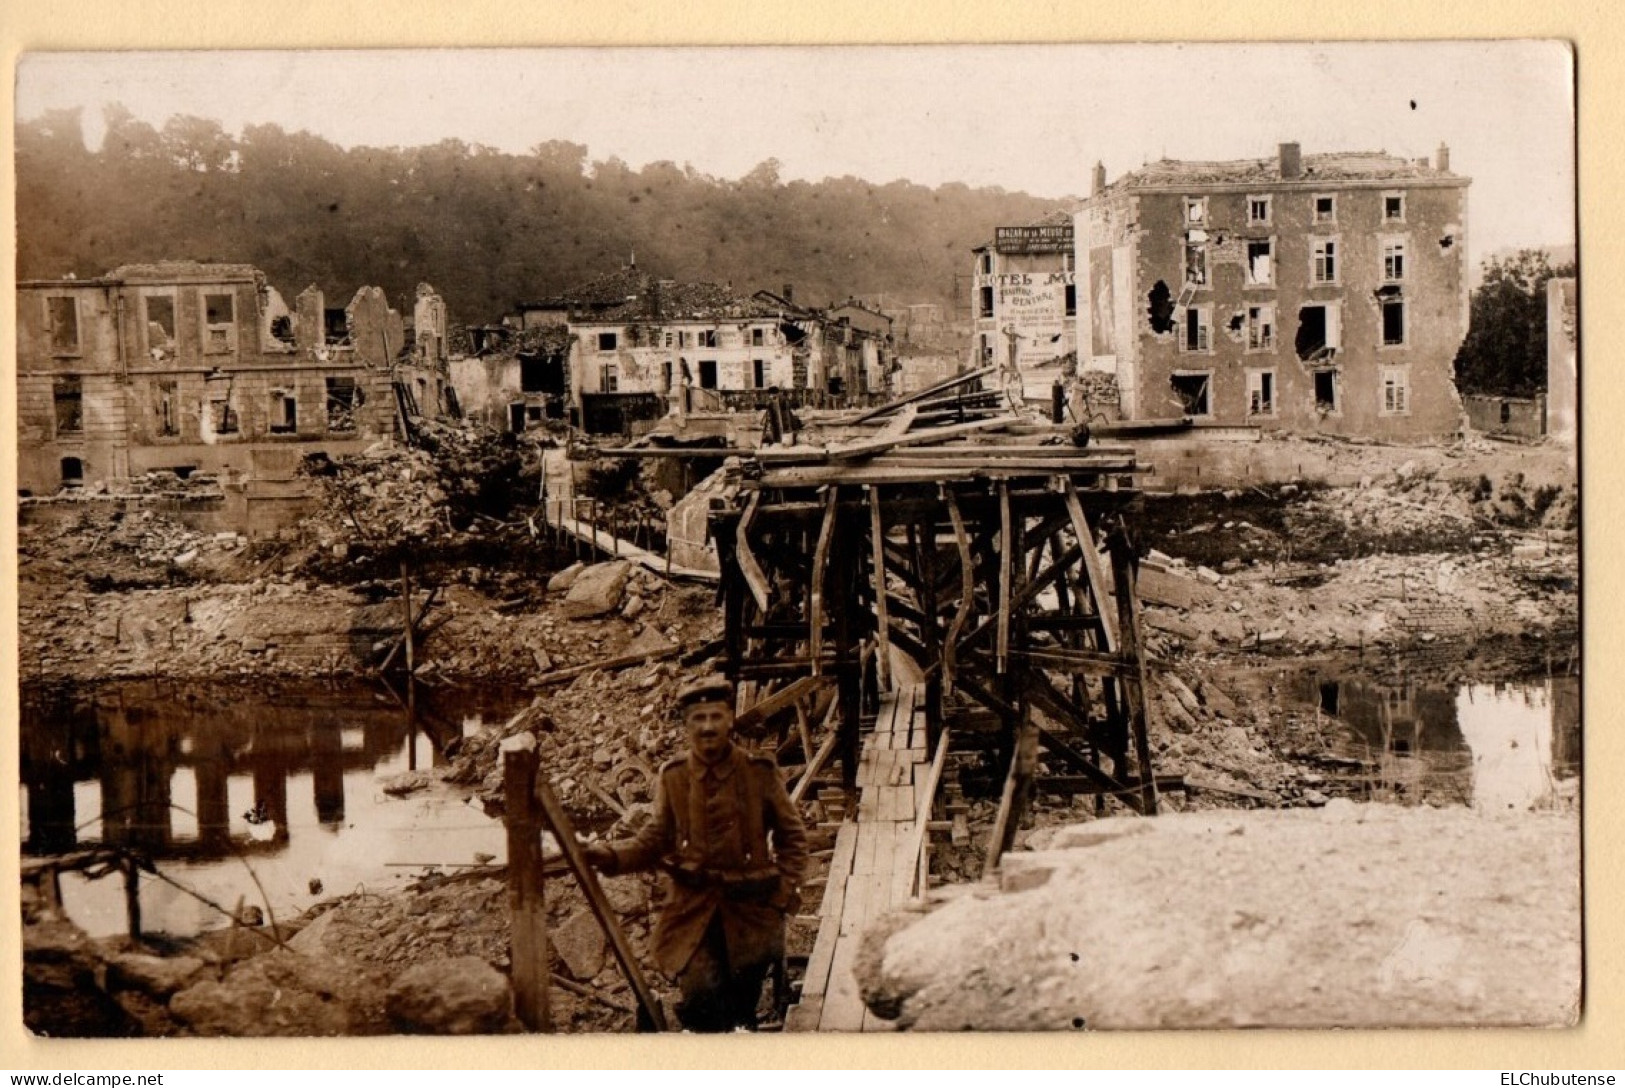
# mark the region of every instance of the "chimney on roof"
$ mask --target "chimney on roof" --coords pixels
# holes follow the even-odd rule
[[[1436,169],[1442,173],[1448,173],[1450,169],[1450,152],[1447,144],[1441,141],[1436,154]]]
[[[1106,188],[1106,170],[1102,161],[1097,160],[1094,166],[1092,176],[1091,196],[1099,195]]]
[[[787,303],[794,303],[793,290],[793,285],[789,283],[784,283],[782,291],[782,296]]]
[[[1296,179],[1302,176],[1302,159],[1300,145],[1295,142],[1279,144],[1279,174],[1282,179]]]

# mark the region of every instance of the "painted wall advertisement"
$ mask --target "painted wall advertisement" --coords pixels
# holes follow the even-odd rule
[[[1015,338],[1015,365],[1024,367],[1048,361],[1071,350],[1071,319],[1067,314],[1067,296],[1075,281],[1075,274],[1069,271],[1005,273],[993,278],[996,292],[999,331],[1006,336],[1004,364],[1010,362],[1010,336]]]

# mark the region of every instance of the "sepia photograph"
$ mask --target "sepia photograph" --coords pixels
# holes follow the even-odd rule
[[[21,980],[25,1029],[48,1038],[724,1033],[1087,1032],[1253,1028],[1574,1028],[1584,1015],[1576,51],[1562,40],[1358,42],[25,52],[15,64],[15,474]]]

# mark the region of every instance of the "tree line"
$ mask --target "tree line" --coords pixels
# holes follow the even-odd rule
[[[590,162],[584,145],[553,140],[516,155],[452,139],[422,147],[344,148],[307,132],[253,124],[234,136],[214,120],[176,115],[157,128],[115,105],[104,109],[105,139],[94,152],[85,146],[78,109],[49,112],[16,128],[18,268],[20,278],[89,277],[126,263],[176,259],[254,264],[288,297],[315,282],[337,306],[364,283],[382,286],[396,307],[407,306],[417,283],[428,281],[445,297],[455,320],[471,324],[494,322],[520,300],[548,297],[630,261],[660,277],[731,283],[742,294],[794,284],[796,301],[819,306],[854,295],[966,308],[972,248],[990,239],[996,226],[1028,222],[1064,205],[1020,193],[953,183],[932,188],[900,180],[881,185],[849,176],[815,182],[785,181],[771,158],[739,180],[715,178],[669,161],[634,169],[616,158]]]

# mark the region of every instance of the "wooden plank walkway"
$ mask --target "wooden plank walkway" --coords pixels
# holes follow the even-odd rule
[[[785,1031],[890,1031],[893,1024],[872,1015],[862,1003],[853,967],[866,925],[914,897],[919,851],[915,822],[930,767],[921,685],[902,686],[883,702],[873,731],[866,739],[858,770],[859,801],[856,821],[848,818],[838,830],[820,913],[820,927],[809,961],[798,1004],[788,1010]]]
[[[720,574],[715,571],[670,564],[665,556],[649,551],[621,538],[616,537],[608,531],[589,522],[568,516],[564,513],[565,500],[550,501],[544,515],[547,524],[584,542],[603,552],[606,557],[629,560],[665,577],[714,583],[720,580]]]

